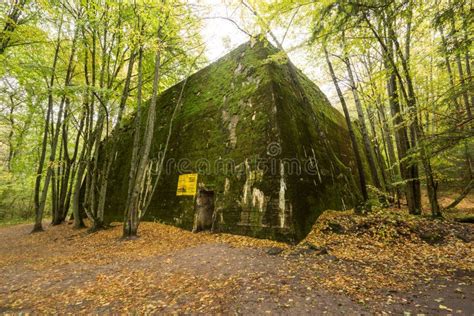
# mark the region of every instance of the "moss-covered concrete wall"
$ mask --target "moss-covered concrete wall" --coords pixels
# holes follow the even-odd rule
[[[178,176],[183,173],[199,173],[199,185],[215,193],[215,214],[214,229],[218,231],[289,241],[295,241],[303,238],[319,215],[326,209],[342,209],[354,206],[357,174],[347,130],[342,115],[332,107],[322,92],[290,63],[277,63],[267,58],[278,51],[270,45],[261,42],[254,45],[244,44],[229,54],[191,76],[187,80],[165,91],[158,100],[156,125],[151,158],[157,162],[167,136],[170,118],[184,83],[183,100],[175,118],[168,151],[165,158],[165,167],[146,215],[146,220],[157,220],[189,229],[193,228],[194,214],[194,197],[176,196]],[[122,220],[127,191],[133,132],[130,124],[114,133],[112,139],[117,142],[119,149],[112,166],[106,200],[106,221]]]

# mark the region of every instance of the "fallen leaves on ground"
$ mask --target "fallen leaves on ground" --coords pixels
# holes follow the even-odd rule
[[[311,232],[302,243],[311,243],[320,247],[327,247],[331,255],[337,258],[336,262],[323,262],[324,267],[319,263],[312,268],[319,270],[331,271],[323,281],[324,285],[335,290],[343,291],[361,300],[370,300],[381,289],[389,289],[395,292],[400,292],[411,288],[423,281],[429,283],[435,276],[449,276],[458,271],[473,271],[474,265],[473,228],[468,225],[447,221],[435,220],[423,217],[410,215],[405,211],[397,210],[379,210],[364,216],[356,215],[352,212],[327,211],[317,221]]]
[[[76,310],[95,308],[107,310],[112,301],[121,310],[124,306],[135,311],[150,311],[161,310],[166,306],[170,309],[182,295],[196,295],[195,299],[187,298],[186,303],[180,303],[180,310],[185,311],[198,310],[210,305],[212,310],[218,305],[212,303],[220,297],[213,294],[221,287],[225,287],[232,291],[232,278],[226,278],[209,280],[198,275],[184,274],[157,275],[155,271],[162,271],[162,266],[147,266],[135,267],[138,261],[154,260],[158,257],[165,262],[174,263],[171,258],[165,259],[160,257],[185,249],[207,244],[224,244],[238,248],[261,248],[278,247],[286,249],[289,245],[274,241],[227,234],[213,234],[206,232],[197,234],[171,226],[158,223],[145,222],[140,225],[140,237],[132,240],[124,240],[120,239],[121,227],[120,223],[113,223],[109,229],[90,234],[85,230],[73,230],[70,225],[49,226],[46,232],[32,234],[28,233],[29,226],[4,228],[0,230],[0,237],[3,243],[0,247],[0,267],[5,267],[0,273],[11,274],[10,282],[6,283],[0,279],[0,306],[8,306],[14,310],[20,310],[25,307],[36,311],[53,312],[62,306],[74,306]],[[161,293],[156,301],[161,304],[149,304],[151,293]],[[208,296],[213,299],[202,299]],[[21,230],[12,234],[13,230]]]
[[[75,312],[113,312],[124,311],[145,313],[202,312],[213,313],[244,312],[259,308],[261,312],[290,310],[296,313],[304,313],[316,309],[321,310],[332,304],[349,312],[359,310],[351,302],[342,300],[338,293],[343,293],[366,306],[376,301],[391,304],[391,296],[387,301],[386,292],[400,293],[429,282],[440,276],[449,277],[460,271],[472,272],[474,264],[472,236],[473,230],[470,225],[410,216],[406,212],[397,210],[382,210],[362,217],[351,212],[326,211],[318,220],[305,240],[294,246],[267,240],[226,234],[194,233],[158,223],[141,223],[140,238],[126,241],[120,239],[121,225],[115,222],[109,229],[90,234],[83,230],[73,230],[70,225],[49,226],[45,233],[29,234],[30,227],[24,225],[0,229],[0,311]],[[270,256],[268,249],[280,249]],[[436,306],[447,306],[445,302],[435,302]]]

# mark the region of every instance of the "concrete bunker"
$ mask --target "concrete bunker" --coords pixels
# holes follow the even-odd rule
[[[274,61],[271,57],[279,51],[266,41],[244,44],[212,64],[198,71],[187,79],[161,93],[157,101],[157,116],[150,158],[157,162],[167,138],[174,107],[182,92],[182,103],[175,116],[164,163],[164,170],[157,184],[144,220],[157,221],[196,231],[210,229],[214,232],[230,233],[291,242],[303,239],[310,230],[318,216],[326,209],[337,210],[352,207],[358,200],[358,175],[345,120],[342,114],[332,106],[318,87],[288,61],[283,63]],[[126,203],[133,138],[133,115],[129,122],[112,132],[110,146],[114,141],[118,150],[112,162],[106,196],[104,215],[106,222],[123,221],[123,208]],[[199,185],[195,196],[177,195],[179,177],[184,174],[198,174]],[[356,136],[361,139],[357,130]]]

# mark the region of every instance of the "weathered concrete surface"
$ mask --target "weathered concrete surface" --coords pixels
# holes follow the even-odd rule
[[[278,51],[267,43],[259,42],[254,45],[247,43],[188,78],[183,91],[183,101],[174,120],[169,148],[165,158],[164,170],[146,216],[146,220],[157,220],[188,229],[193,229],[195,206],[193,197],[176,196],[178,176],[183,173],[199,173],[199,186],[214,192],[214,213],[213,228],[218,231],[289,241],[295,241],[303,238],[321,212],[327,209],[342,209],[352,207],[357,200],[357,175],[347,129],[342,115],[332,107],[322,92],[288,61],[273,57]],[[112,135],[119,149],[112,166],[106,200],[106,221],[121,220],[126,199],[133,133],[131,123]],[[167,136],[170,118],[184,84],[181,82],[162,93],[158,101],[156,126],[151,154],[156,163]]]

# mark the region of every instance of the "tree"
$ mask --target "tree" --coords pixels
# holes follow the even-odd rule
[[[0,54],[3,54],[8,47],[12,44],[11,42],[13,34],[18,26],[22,24],[26,21],[26,18],[21,16],[24,15],[25,8],[29,1],[27,0],[13,0],[10,5],[4,18],[3,24],[3,28],[0,32]]]
[[[33,230],[35,232],[43,231],[42,224],[43,216],[46,200],[46,195],[48,190],[49,180],[51,175],[48,171],[49,176],[47,176],[42,190],[41,187],[42,175],[45,163],[50,125],[52,120],[54,99],[52,90],[54,86],[55,82],[56,71],[59,55],[61,39],[61,31],[59,31],[54,54],[50,79],[48,85],[48,104],[46,112],[46,117],[45,121],[41,148],[41,152],[36,175],[34,199],[35,207],[35,224]],[[62,23],[62,18],[59,25],[59,30],[61,29]],[[54,156],[52,156],[52,160],[54,160]]]
[[[347,105],[345,99],[341,90],[331,62],[329,56],[328,50],[324,46],[324,51],[326,59],[327,64],[335,87],[341,104],[344,112],[344,115],[348,129],[354,155],[356,159],[356,163],[358,171],[359,178],[361,190],[364,202],[368,202],[368,195],[366,185],[365,173],[363,167],[362,161],[358,144],[352,124]]]

